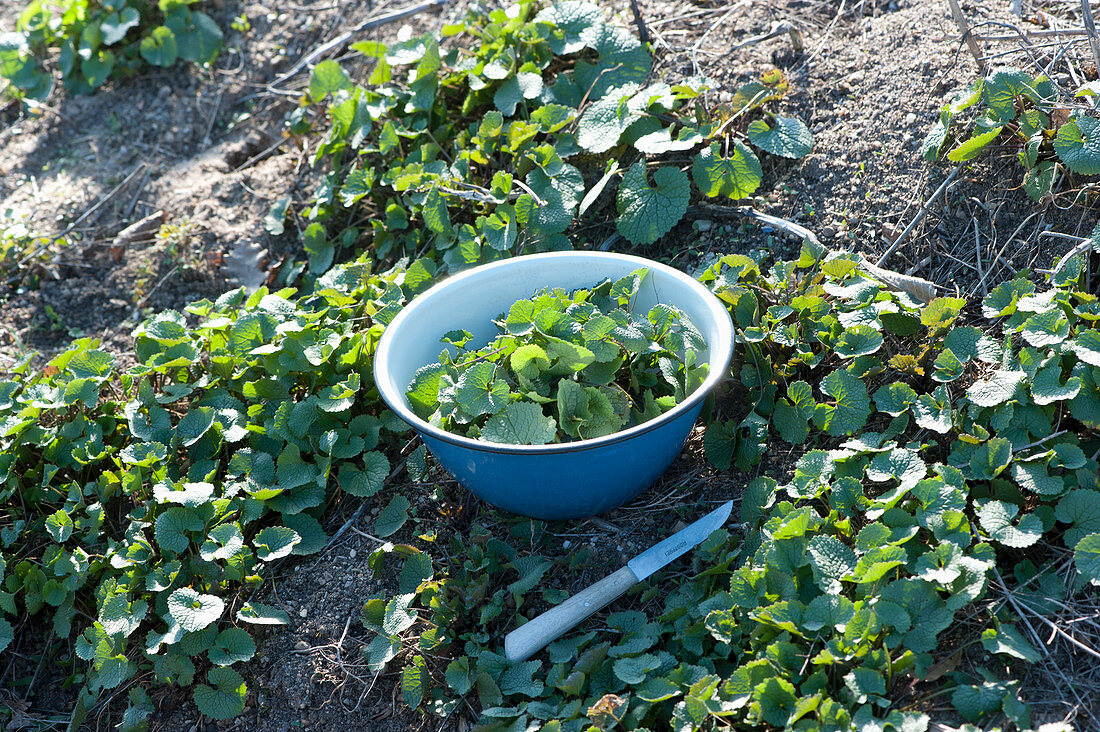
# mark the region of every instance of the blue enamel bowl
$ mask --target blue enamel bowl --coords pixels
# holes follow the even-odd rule
[[[600,252],[555,252],[512,258],[477,267],[441,281],[407,305],[386,328],[375,353],[374,376],[381,395],[390,408],[415,429],[443,467],[473,493],[501,509],[540,519],[573,519],[599,514],[629,501],[656,480],[678,455],[698,416],[707,393],[725,376],[734,346],[733,326],[727,308],[697,280],[667,265],[630,255]],[[464,328],[473,335],[472,343],[488,343],[498,334],[492,320],[508,310],[512,303],[545,288],[560,287],[569,290],[593,286],[605,278],[616,279],[644,266],[650,270],[635,304],[636,312],[646,312],[657,302],[674,305],[684,311],[704,336],[708,347],[701,356],[709,365],[708,378],[688,399],[655,419],[605,437],[552,445],[520,446],[485,442],[446,432],[417,417],[406,400],[405,392],[418,368],[438,360],[443,333]]]

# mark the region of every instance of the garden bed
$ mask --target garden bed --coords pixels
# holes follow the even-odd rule
[[[294,62],[350,25],[386,10],[353,3],[294,12],[257,4],[215,12],[223,27],[243,11],[252,29],[226,37],[227,50],[210,71],[154,70],[86,97],[53,96],[37,118],[7,107],[0,136],[0,212],[12,205],[30,211],[29,227],[48,234],[62,230],[106,196],[104,204],[73,230],[83,237],[63,248],[51,247],[0,306],[0,354],[13,363],[31,348],[41,352],[36,369],[78,335],[99,337],[123,367],[134,361],[131,332],[144,317],[206,297],[212,300],[244,277],[277,285],[292,261],[303,257],[294,218],[279,232],[269,213],[286,196],[297,211],[315,190],[320,174],[307,163],[315,138],[284,136],[284,117],[298,102],[265,88]],[[386,490],[367,502],[344,494],[325,507],[327,532],[345,531],[320,555],[276,562],[258,599],[288,613],[290,625],[257,633],[258,654],[240,669],[250,689],[244,714],[232,722],[202,722],[187,690],[154,690],[153,728],[329,729],[370,724],[372,729],[470,728],[478,715],[468,703],[431,720],[407,708],[399,664],[379,674],[368,668],[363,653],[376,636],[361,621],[364,600],[400,590],[404,563],[393,557],[375,574],[367,560],[385,541],[416,546],[440,563],[471,548],[444,548],[449,535],[483,532],[555,563],[546,581],[552,592],[528,600],[538,606],[579,590],[717,502],[738,497],[758,475],[786,484],[806,448],[772,438],[759,466],[717,471],[706,459],[701,428],[670,472],[632,504],[587,522],[520,524],[474,500],[431,464],[393,471]],[[772,65],[785,71],[791,88],[782,110],[802,117],[814,134],[814,151],[800,161],[765,157],[758,209],[814,229],[828,247],[851,247],[873,259],[911,221],[948,172],[919,158],[920,143],[943,103],[976,73],[945,7],[916,2],[854,4],[792,2],[735,9],[712,3],[641,2],[642,14],[655,37],[656,72],[678,77],[706,73],[720,102]],[[986,292],[1026,267],[1050,267],[1071,245],[1037,238],[1043,228],[1085,236],[1096,217],[1083,209],[1048,208],[1042,217],[1004,173],[1009,156],[971,166],[884,265],[931,280],[943,295],[968,295],[975,307],[963,317],[979,324],[976,303]],[[613,245],[690,269],[718,255],[770,250],[777,258],[798,258],[799,243],[773,231],[694,213],[650,246]],[[1096,677],[1078,648],[1060,638],[1020,680],[1036,724],[1078,714],[1081,728],[1095,724]],[[983,645],[965,647],[986,617],[963,610],[941,640],[934,672],[892,687],[893,698],[951,725],[962,720],[937,693],[946,674],[960,673],[973,680],[988,661]],[[14,721],[67,718],[74,700],[64,671],[38,661],[43,647],[30,643],[9,649],[2,685]],[[681,560],[612,609],[660,614],[660,600],[705,568],[698,560]],[[423,14],[374,32],[384,42],[438,28],[464,13],[459,3],[437,15]],[[407,496],[414,519],[383,540],[373,536],[392,493]],[[126,225],[163,209],[172,228],[120,243],[114,238]],[[746,391],[734,386],[717,403],[717,415],[736,424],[747,415]],[[800,27],[805,50],[796,52],[787,33],[738,48],[785,20]],[[124,693],[96,711],[100,721],[116,720],[127,703]],[[1007,7],[968,6],[972,18],[1008,18]],[[490,594],[517,578],[503,568],[486,590]],[[388,463],[398,468],[416,446],[406,442]],[[301,90],[310,78],[305,70],[280,88]],[[581,629],[608,634],[606,614]],[[633,22],[623,2],[614,9],[624,27]],[[502,638],[507,612],[487,626]],[[1073,609],[1089,618],[1088,602]],[[517,601],[501,598],[509,612]],[[72,659],[68,647],[52,649]]]

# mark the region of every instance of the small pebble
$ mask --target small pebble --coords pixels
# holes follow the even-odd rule
[[[827,238],[832,238],[836,236],[836,229],[831,226],[827,226],[821,231],[822,237]]]
[[[349,556],[352,560],[353,559],[357,556],[357,551],[354,549],[350,549],[349,552]]]
[[[565,540],[564,540],[562,545],[564,549],[568,549],[571,545],[571,541],[567,539]]]
[[[302,619],[303,618],[307,617],[307,608],[303,606],[299,611],[299,615]]]
[[[705,232],[711,230],[713,227],[713,222],[709,220],[705,219],[700,219],[696,221],[696,227],[699,232]]]
[[[909,125],[913,125],[917,119],[917,115],[911,112],[906,115],[905,120],[905,124]]]
[[[309,646],[307,642],[303,640],[299,640],[295,646],[295,650],[300,651],[305,651],[309,649]]]

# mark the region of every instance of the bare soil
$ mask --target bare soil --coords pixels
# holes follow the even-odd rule
[[[106,198],[35,271],[37,282],[0,297],[0,365],[15,361],[32,348],[48,356],[77,335],[94,335],[126,361],[133,327],[147,314],[219,294],[251,275],[248,262],[259,262],[261,281],[278,282],[280,264],[301,251],[295,231],[272,237],[262,219],[281,196],[303,201],[318,181],[304,150],[283,134],[283,122],[309,72],[272,84],[310,50],[375,12],[390,12],[398,5],[304,0],[291,4],[269,1],[225,4],[216,15],[223,29],[242,11],[252,24],[247,34],[227,31],[226,50],[212,69],[151,70],[85,98],[58,94],[34,116],[9,107],[0,115],[0,209],[24,210],[33,229],[58,234]],[[786,108],[806,120],[816,136],[814,153],[798,162],[765,162],[765,194],[754,203],[760,210],[804,224],[833,247],[850,247],[875,258],[889,247],[947,175],[949,167],[922,162],[917,151],[941,104],[977,72],[944,3],[924,0],[722,2],[714,0],[641,0],[640,7],[654,38],[658,75],[706,74],[714,83],[710,103],[727,101],[738,87],[771,66],[783,69],[792,84]],[[371,730],[468,729],[474,714],[461,709],[441,725],[401,705],[393,674],[372,675],[362,661],[362,647],[371,639],[358,620],[363,601],[394,579],[371,576],[365,557],[379,545],[369,534],[372,511],[368,511],[323,555],[279,566],[265,599],[288,610],[293,624],[262,636],[258,655],[242,669],[251,690],[248,709],[239,719],[216,725],[200,718],[187,693],[157,692],[155,730]],[[882,265],[930,279],[945,293],[977,294],[1026,268],[1047,267],[1069,248],[1063,240],[1039,238],[1045,230],[1087,235],[1097,219],[1086,207],[1035,206],[1019,188],[1020,171],[1008,157],[972,165],[930,207],[929,214]],[[576,591],[715,503],[737,497],[754,474],[716,474],[703,459],[700,436],[694,436],[674,469],[630,505],[589,521],[551,524],[544,552],[563,556],[587,547],[594,561],[566,590]],[[798,245],[776,234],[699,217],[644,253],[691,265],[711,253],[766,248],[788,256]],[[1060,681],[1038,667],[1026,678],[1025,700],[1036,701],[1036,722],[1061,719],[1068,713]],[[41,719],[66,712],[71,700],[56,679],[45,679],[27,701],[26,714]],[[441,490],[460,504],[464,516],[492,517],[492,512],[437,472],[434,486],[398,485],[409,497]],[[176,233],[168,237],[148,236],[121,246],[114,238],[123,228],[160,210]],[[993,19],[1019,23],[1002,1],[964,4],[970,22]],[[776,446],[758,469],[784,481],[796,456]],[[465,8],[459,0],[442,11],[408,20],[416,32],[436,28]],[[453,519],[425,500],[418,515],[423,525],[447,527]],[[804,46],[799,52],[786,32],[764,39],[781,22],[798,27]],[[335,505],[330,532],[340,528],[357,506]],[[625,0],[603,3],[628,26],[633,22]],[[1099,699],[1094,681],[1074,675],[1092,705]],[[402,29],[397,24],[376,31],[378,40],[392,40]],[[732,416],[740,409],[734,396],[718,402]],[[10,29],[16,5],[10,4],[0,29]],[[652,581],[676,582],[675,567]],[[1025,15],[1045,10],[1025,1]]]

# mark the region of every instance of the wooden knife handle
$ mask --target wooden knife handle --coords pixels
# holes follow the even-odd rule
[[[509,633],[505,638],[505,656],[512,662],[523,661],[600,609],[619,597],[638,581],[627,565],[618,570]]]

